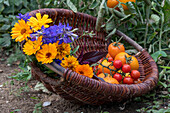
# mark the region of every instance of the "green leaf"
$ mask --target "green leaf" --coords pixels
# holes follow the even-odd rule
[[[103,113],[110,113],[108,111],[104,111]]]
[[[9,34],[4,34],[3,35],[2,34],[3,38],[0,38],[0,46],[5,47],[6,47],[10,46],[11,42],[11,38]]]
[[[28,4],[29,4],[27,0],[23,0],[23,4],[25,8],[28,8]]]
[[[79,48],[79,44],[70,54],[74,55],[78,50]]]
[[[3,13],[10,14],[8,13],[12,13],[16,11],[16,8],[15,8],[9,6],[5,7],[5,9],[3,11]]]
[[[158,51],[156,52],[151,55],[155,62],[157,62],[157,59],[162,56],[165,57],[167,57],[167,54],[163,51]]]
[[[51,0],[45,0],[44,4],[47,6],[51,3]]]
[[[114,20],[109,21],[111,22],[106,23],[106,30],[107,32],[114,29],[115,27],[115,25]]]
[[[29,11],[26,9],[22,9],[20,12],[23,14],[27,13]]]
[[[148,44],[151,43],[151,42],[155,37],[158,33],[157,32],[153,32],[149,37],[147,41]]]
[[[126,21],[133,17],[133,15],[129,14],[124,17],[119,20],[123,21]]]
[[[26,79],[27,81],[31,79],[32,75],[30,73]]]
[[[136,11],[134,6],[132,2],[127,2],[126,5],[131,13],[137,14],[136,13]]]
[[[32,99],[37,100],[39,98],[35,97],[29,97]]]
[[[77,12],[77,9],[73,3],[69,0],[67,0],[67,4],[69,8],[75,12]]]
[[[167,84],[163,82],[159,81],[158,80],[158,85],[161,85],[165,88],[167,88]]]
[[[111,31],[113,32],[111,32],[106,36],[106,40],[110,37],[114,35],[116,32],[116,28],[115,28]]]
[[[8,23],[9,21],[9,19],[8,18],[4,18],[1,14],[0,16],[0,22]]]
[[[99,4],[100,3],[95,0],[93,2],[89,7],[89,9],[95,9]]]
[[[10,25],[6,25],[4,24],[0,29],[0,30],[5,31],[9,29],[10,27]]]
[[[22,0],[15,0],[15,5],[18,6],[22,3]]]
[[[160,17],[158,15],[154,14],[153,15],[152,13],[151,18],[158,26],[160,19]]]
[[[163,11],[165,15],[164,14],[165,19],[164,19],[166,24],[167,22],[170,27],[170,0],[165,0],[165,3],[163,7]]]
[[[170,70],[169,70],[165,72],[168,74],[170,74]]]
[[[18,111],[21,111],[21,109],[16,109],[13,111],[9,113],[13,113]]]
[[[0,11],[1,13],[4,9],[5,8],[3,4],[1,2],[0,5]]]
[[[170,69],[170,67],[168,66],[158,66],[165,69]]]
[[[41,90],[44,92],[48,93],[49,92],[43,84],[39,82],[38,81],[34,88],[34,90],[38,91]]]
[[[8,6],[10,6],[9,1],[10,0],[4,0],[4,4]]]

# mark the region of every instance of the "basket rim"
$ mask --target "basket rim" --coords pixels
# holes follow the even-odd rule
[[[74,72],[71,71],[73,70],[66,69],[59,65],[53,62],[50,64],[45,64],[46,66],[58,74],[67,81],[68,80],[70,80],[70,76],[74,76],[75,75],[82,78],[83,80],[85,79],[89,81],[89,82],[94,81],[95,81],[96,84],[99,84],[103,86],[103,87],[108,86],[108,85],[112,87],[116,87],[118,86],[122,89],[126,88],[130,89],[138,87],[138,88],[142,88],[144,86],[146,86],[145,89],[142,89],[141,94],[143,90],[146,90],[145,92],[150,90],[154,87],[156,86],[158,79],[158,68],[154,60],[153,59],[146,50],[133,40],[129,37],[120,31],[118,30],[116,30],[116,34],[123,37],[123,39],[129,43],[131,45],[137,49],[139,53],[145,53],[147,56],[150,62],[152,70],[152,72],[149,77],[145,79],[142,83],[136,84],[126,85],[128,84],[112,84],[104,82],[99,81],[94,79],[89,78],[85,76],[79,75],[78,73]],[[79,14],[88,16],[92,18],[96,18],[92,16],[87,14],[76,12],[76,13],[70,10],[66,9],[49,8],[45,8],[45,9],[34,10],[35,13],[36,12],[41,12],[41,10],[51,10],[64,11],[68,12],[67,11],[71,14]],[[42,79],[48,79],[48,78],[52,79],[57,82],[57,80],[52,78],[48,76],[43,76],[46,74],[39,74],[41,75],[37,75]],[[35,66],[32,62],[31,66],[35,67],[31,69],[33,69],[33,70],[37,68]],[[51,84],[55,85],[53,82]],[[29,13],[33,12],[33,11],[29,12]],[[40,69],[39,72],[41,72]],[[83,84],[84,83],[80,84],[83,85]],[[67,74],[68,73],[70,74]]]

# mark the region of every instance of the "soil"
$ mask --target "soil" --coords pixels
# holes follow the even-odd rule
[[[112,103],[99,106],[83,105],[78,105],[70,102],[62,98],[58,95],[53,94],[51,93],[47,93],[40,91],[35,91],[34,88],[36,84],[38,81],[31,79],[28,83],[28,91],[24,91],[23,87],[25,86],[24,82],[15,80],[8,77],[19,71],[20,72],[21,71],[16,64],[11,66],[7,65],[5,61],[1,61],[1,59],[0,58],[1,63],[0,64],[0,70],[4,71],[0,73],[0,113],[28,113],[32,113],[35,109],[36,111],[37,105],[47,101],[51,102],[52,103],[48,106],[44,107],[39,107],[40,111],[42,110],[42,113],[62,113],[66,112],[71,113],[69,112],[88,113],[102,113],[108,111],[106,112],[113,113],[136,113],[136,109],[139,109],[145,106],[146,106],[144,102],[130,101],[129,100],[126,104],[124,103]],[[37,113],[41,113],[39,112],[34,112]]]

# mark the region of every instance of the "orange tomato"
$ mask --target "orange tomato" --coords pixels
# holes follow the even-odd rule
[[[108,47],[108,52],[112,58],[115,58],[116,55],[121,52],[125,52],[125,49],[123,44],[114,42],[115,43],[111,43]]]
[[[100,73],[98,76],[98,77],[103,78],[105,78],[105,74],[104,73]]]
[[[104,73],[100,73],[98,76],[98,77],[103,78],[107,77],[111,77],[111,75],[109,74],[106,75],[106,77]]]
[[[118,5],[119,2],[116,0],[108,0],[107,3],[107,7],[112,8],[113,8],[117,5]]]
[[[111,57],[109,53],[106,55],[106,59],[107,58]]]
[[[107,73],[110,74],[110,70],[108,68],[116,70],[114,66],[111,66],[111,64],[112,62],[109,62],[107,60],[105,60],[102,62],[102,65],[100,65],[98,66],[98,71],[99,73]],[[114,74],[115,73],[115,71],[112,71],[112,74]],[[103,66],[106,66],[106,67],[103,67]],[[103,65],[103,66],[102,65]],[[110,66],[109,66],[110,65]]]
[[[109,77],[105,77],[104,79],[106,83],[107,82],[113,84],[119,84],[119,82],[114,78],[107,76]]]
[[[139,65],[138,61],[136,57],[132,56],[131,63],[130,61],[131,70],[138,70],[139,69]]]
[[[126,60],[125,55],[127,58],[130,57],[126,52],[121,52],[115,56],[114,60],[121,60],[122,61],[122,65],[126,64]]]
[[[117,5],[118,5],[119,2],[116,0],[108,0],[107,3],[107,7],[112,8],[113,8]],[[136,0],[118,0],[123,3],[132,2],[136,2]],[[122,4],[122,6],[124,10],[128,10],[128,7],[126,5]]]

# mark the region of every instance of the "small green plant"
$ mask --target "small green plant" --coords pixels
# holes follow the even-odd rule
[[[18,80],[26,81],[26,82],[31,79],[32,75],[31,74],[31,67],[29,66],[24,67],[24,68],[20,66],[18,67],[22,70],[20,71],[18,71],[16,70],[17,73],[13,73],[13,76],[9,76],[9,78],[12,78]]]
[[[42,103],[41,102],[36,104],[35,105],[33,113],[42,113]]]
[[[16,110],[9,112],[12,113],[13,113],[21,111],[20,109],[14,109]]]
[[[25,85],[24,86],[19,88],[20,89],[11,89],[10,94],[11,92],[11,94],[17,90],[17,93],[15,93],[16,96],[20,96],[20,94],[24,91],[29,91],[29,87],[28,87],[27,83],[31,78],[32,77],[31,72],[31,67],[27,65],[26,67],[20,67],[22,66],[18,67],[22,70],[20,71],[16,70],[16,73],[13,73],[13,76],[9,76],[8,78],[10,78],[15,79],[19,81],[23,81]],[[9,83],[12,85],[14,85],[14,81],[13,80]]]

